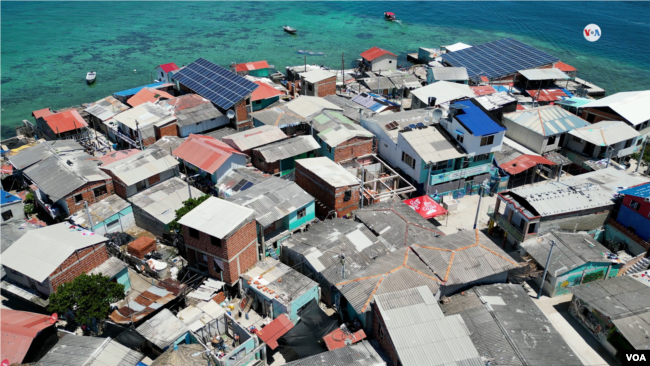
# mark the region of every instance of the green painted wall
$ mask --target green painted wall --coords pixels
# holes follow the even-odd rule
[[[605,275],[608,278],[614,277],[618,274],[621,264],[595,263],[590,262],[583,265],[563,274],[557,278],[553,296],[557,296],[569,293],[569,288],[578,285],[604,279]],[[608,267],[612,267],[608,275]]]
[[[274,103],[279,100],[279,96],[275,96],[275,97],[259,100],[260,103],[256,103],[259,101],[252,102],[252,110],[254,111],[258,111],[264,109],[273,103]]]
[[[253,76],[262,77],[269,77],[269,72],[268,68],[262,68],[264,69],[251,70],[249,71],[249,75]]]
[[[128,206],[128,207],[113,215],[101,222],[95,225],[94,228],[96,230],[102,228],[104,228],[104,223],[108,223],[107,224],[119,219],[120,216],[125,216],[132,213],[133,211],[132,206]]]

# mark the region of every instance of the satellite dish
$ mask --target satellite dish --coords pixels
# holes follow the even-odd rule
[[[230,120],[231,119],[235,117],[235,112],[232,110],[228,110],[227,112],[227,116]]]
[[[436,119],[437,118],[441,118],[443,114],[443,113],[442,109],[434,109],[432,113],[432,118]]]

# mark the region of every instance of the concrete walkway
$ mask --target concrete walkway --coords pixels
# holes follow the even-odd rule
[[[466,196],[458,200],[459,204],[456,210],[449,212],[448,217],[443,216],[428,220],[436,226],[438,230],[448,235],[458,232],[461,229],[471,230],[473,227],[479,200],[479,195]],[[477,229],[483,229],[487,228],[489,218],[487,215],[488,205],[494,205],[496,201],[496,197],[491,197],[487,196],[482,198],[478,225]]]
[[[574,352],[577,355],[584,365],[620,365],[620,363],[610,354],[605,349],[588,330],[583,327],[575,318],[570,315],[568,309],[572,294],[568,294],[551,298],[547,296],[543,296],[538,300],[536,290],[527,284],[525,287],[533,300],[540,309],[548,318]]]

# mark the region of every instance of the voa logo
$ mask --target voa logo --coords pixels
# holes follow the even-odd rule
[[[641,362],[645,362],[647,361],[644,354],[626,354],[627,361]]]
[[[624,352],[624,356],[622,362],[622,366],[633,365],[637,366],[638,365],[648,365],[648,361],[650,361],[650,350],[633,350],[631,351]]]
[[[594,24],[588,24],[584,29],[584,35],[585,39],[591,42],[594,42],[598,40],[601,36],[601,31],[598,25]]]

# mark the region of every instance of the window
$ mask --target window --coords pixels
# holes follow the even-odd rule
[[[5,220],[5,221],[10,219],[13,218],[13,214],[11,210],[7,210],[9,211],[2,212],[2,219]]]
[[[550,145],[554,145],[556,140],[556,136],[554,135],[555,136],[550,136],[547,141],[547,146]]]
[[[389,64],[392,63],[392,60],[389,60]]]
[[[221,239],[213,236],[211,236],[211,244],[217,246],[217,247],[221,247],[222,244]]]
[[[164,74],[161,70],[161,79],[164,78]]]
[[[136,191],[139,192],[145,189],[146,187],[146,181],[144,180],[141,181],[136,183]]]
[[[383,326],[382,328],[381,323],[378,328],[378,334],[380,339],[383,339],[384,337]]]
[[[634,139],[630,139],[626,141],[624,147],[624,148],[628,148],[632,146],[633,142]]]
[[[213,257],[213,263],[214,271],[218,273],[223,271],[222,266],[223,266],[223,262]]]
[[[75,204],[77,204],[83,201],[83,199],[82,194],[79,194],[74,196]]]
[[[431,169],[434,171],[445,169],[446,169],[448,165],[448,161],[443,161],[433,164],[433,165]]]
[[[193,238],[198,239],[199,237],[199,231],[195,229],[191,228],[189,228],[189,236]]]
[[[262,102],[262,100],[257,100],[256,99],[255,104],[261,104]]]
[[[464,136],[460,134],[457,134],[456,138],[458,142],[463,143],[464,141]]]
[[[474,158],[474,162],[480,162],[478,161],[488,160],[490,155],[491,154],[488,153],[484,154],[476,155]]]
[[[95,198],[107,194],[107,190],[106,185],[103,185],[103,186],[93,189],[93,191]]]
[[[313,91],[313,84],[311,83],[307,83],[307,90],[309,91]]]
[[[306,208],[302,208],[298,210],[297,215],[298,219],[300,219],[306,216]]]
[[[637,142],[637,144],[635,145],[640,146],[642,144],[643,140],[644,139],[638,139]]]
[[[630,207],[633,209],[638,211],[640,207],[640,206],[639,202],[633,201],[630,202]]]
[[[119,219],[117,219],[108,223],[106,223],[106,226],[109,231],[120,224]]]
[[[331,153],[332,151],[331,147],[328,145],[327,148],[328,153]]]
[[[402,152],[402,161],[408,165],[412,168],[415,168],[415,159],[414,159],[406,153],[404,152]]]
[[[489,135],[491,136],[483,136],[481,139],[480,147],[481,146],[483,146],[492,145],[494,141],[494,135]]]
[[[351,198],[351,191],[349,191],[351,190],[345,191],[344,196],[344,197],[343,201],[346,202],[350,200]]]
[[[578,137],[574,136],[572,138],[573,141],[578,142],[579,142],[579,143],[583,141]]]

